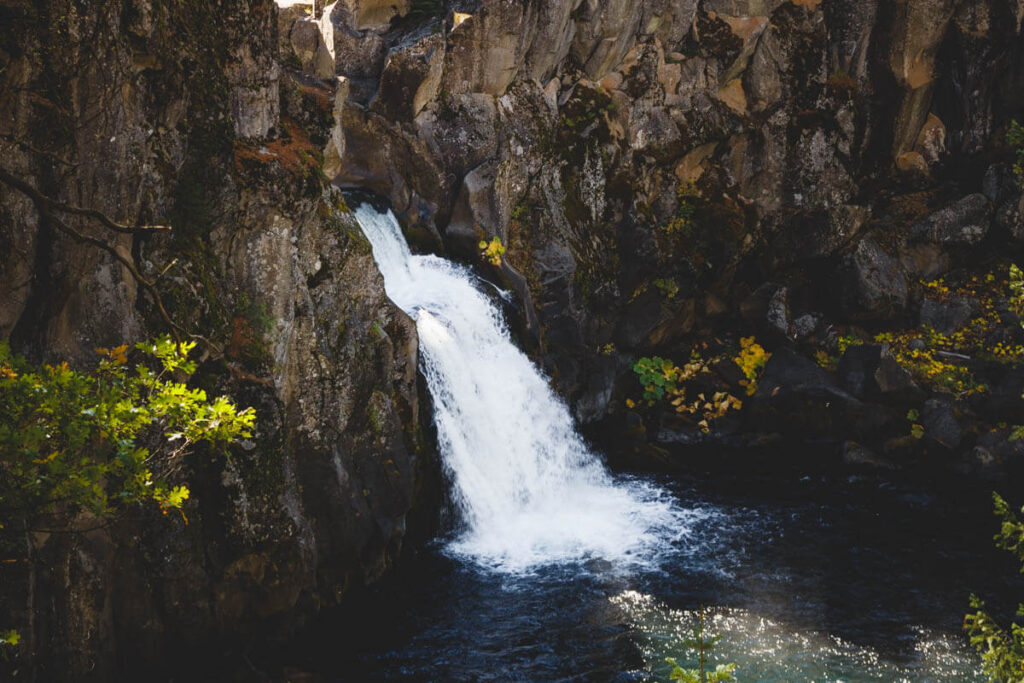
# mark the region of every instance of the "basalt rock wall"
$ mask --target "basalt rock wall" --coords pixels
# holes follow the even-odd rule
[[[369,187],[388,196],[421,248],[443,250],[462,259],[480,259],[477,241],[499,236],[508,250],[498,274],[519,296],[527,337],[582,420],[600,420],[628,369],[626,358],[680,345],[691,335],[738,324],[790,343],[826,331],[832,323],[884,324],[912,318],[918,279],[937,277],[984,245],[1017,245],[1021,232],[1018,191],[1008,170],[1005,138],[1011,119],[1022,111],[1021,4],[1018,0],[642,0],[493,0],[419,1],[370,12],[338,1],[320,15],[285,24],[294,58],[326,76],[339,75],[348,93],[339,112],[339,154],[329,173],[338,183]],[[952,234],[974,219],[954,219],[945,234],[910,235],[910,227],[974,194],[982,225],[974,240]],[[784,316],[765,317],[766,302],[785,285]]]
[[[326,183],[320,169],[331,135],[337,86],[312,81],[278,62],[277,7],[271,0],[42,2],[0,2],[0,165],[6,179],[0,186],[0,338],[39,363],[67,360],[86,371],[96,363],[95,347],[129,344],[169,330],[169,322],[126,263],[155,285],[170,321],[185,338],[196,335],[197,385],[257,409],[256,433],[226,455],[198,451],[173,478],[192,489],[182,515],[133,508],[104,523],[86,516],[62,520],[58,534],[42,530],[14,539],[12,524],[3,529],[4,562],[0,566],[1,628],[17,628],[22,641],[0,675],[30,680],[138,680],[171,677],[227,659],[229,668],[242,666],[267,639],[280,639],[352,588],[374,579],[395,562],[409,529],[430,517],[427,492],[432,471],[423,445],[416,376],[417,339],[413,322],[387,299],[368,245],[338,191]],[[98,215],[122,225],[171,225],[172,231],[123,233],[111,230]]]

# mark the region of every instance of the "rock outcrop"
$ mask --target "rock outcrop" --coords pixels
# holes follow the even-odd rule
[[[427,527],[431,456],[423,450],[416,370],[417,338],[413,322],[387,299],[368,245],[340,195],[320,176],[321,155],[331,141],[338,84],[310,80],[277,62],[277,8],[271,1],[203,3],[106,0],[85,6],[58,2],[9,2],[0,7],[0,168],[41,194],[35,198],[8,182],[0,182],[0,338],[36,360],[66,360],[87,368],[95,362],[94,347],[131,343],[168,329],[154,299],[120,260],[71,233],[106,244],[156,285],[163,305],[182,334],[200,334],[198,383],[257,409],[257,433],[226,457],[198,452],[178,476],[193,492],[180,518],[138,510],[102,526],[85,517],[69,521],[77,533],[33,533],[27,540],[3,536],[0,593],[4,628],[18,628],[22,645],[4,673],[34,680],[125,680],[179,675],[224,657],[269,639],[281,639],[352,588],[377,578],[395,562],[411,527]],[[116,233],[79,207],[126,225],[170,224],[171,234]],[[303,42],[295,26],[290,44]]]
[[[497,235],[509,245],[506,280],[531,312],[547,368],[574,403],[594,405],[588,370],[599,365],[598,350],[613,339],[624,353],[666,344],[717,316],[738,312],[744,299],[770,277],[797,277],[790,297],[811,303],[793,319],[836,307],[813,293],[836,291],[829,267],[844,271],[843,313],[855,319],[902,318],[909,304],[908,280],[935,275],[958,249],[984,241],[994,212],[1013,230],[1017,193],[992,206],[975,177],[960,171],[1000,144],[1013,112],[1015,86],[1024,75],[1019,53],[1020,8],[1008,0],[902,0],[896,4],[818,0],[641,2],[479,0],[475,2],[414,2],[388,23],[366,28],[338,3],[330,14],[338,72],[356,82],[340,116],[348,150],[339,160],[335,180],[384,192],[413,233],[438,235],[451,254],[471,259],[476,240]],[[908,214],[900,197],[932,183],[947,189],[933,196],[926,213]],[[651,298],[655,281],[670,282],[677,296]]]

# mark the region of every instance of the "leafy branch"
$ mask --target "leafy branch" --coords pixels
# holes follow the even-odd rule
[[[971,645],[982,655],[984,672],[993,681],[1007,681],[1017,683],[1024,681],[1024,627],[1019,623],[1012,623],[1007,627],[1000,625],[985,609],[985,603],[973,594],[970,599],[970,607],[976,611],[965,616],[963,628],[968,633]],[[1012,553],[1021,564],[1021,572],[1024,573],[1024,524],[1000,495],[993,493],[994,511],[1001,521],[1000,529],[994,538],[997,547]],[[1017,617],[1024,617],[1024,605],[1018,605]]]

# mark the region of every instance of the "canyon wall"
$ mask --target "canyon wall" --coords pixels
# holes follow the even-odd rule
[[[135,680],[201,667],[231,652],[238,667],[246,651],[269,637],[279,640],[353,587],[374,580],[395,562],[435,468],[423,441],[416,372],[417,338],[413,322],[387,299],[368,244],[337,191],[325,182],[319,168],[333,125],[334,91],[283,71],[277,58],[277,7],[271,0],[214,2],[108,1],[86,3],[10,1],[0,4],[0,161],[7,182],[0,182],[0,338],[36,361],[95,366],[95,347],[130,344],[169,330],[152,296],[124,263],[132,263],[157,292],[179,334],[197,340],[198,386],[257,409],[257,430],[226,456],[200,450],[174,478],[193,491],[180,516],[146,509],[126,511],[107,525],[85,515],[65,521],[73,532],[40,530],[15,539],[13,524],[3,530],[4,563],[0,565],[2,627],[20,630],[19,656],[1,665],[31,680]],[[115,233],[93,212],[121,225],[171,225],[171,232]]]

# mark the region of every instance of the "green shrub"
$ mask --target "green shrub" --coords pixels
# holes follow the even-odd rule
[[[1024,627],[1019,623],[1012,623],[1007,627],[999,625],[985,609],[985,604],[973,594],[969,601],[974,613],[966,615],[963,628],[968,634],[972,645],[981,653],[984,671],[991,681],[1004,681],[1017,682],[1024,681]],[[1011,552],[1021,564],[1024,573],[1024,525],[1003,498],[993,492],[995,514],[1001,519],[1001,527],[995,538],[997,547]],[[1018,605],[1017,615],[1024,618],[1024,605]]]
[[[202,441],[221,448],[237,439],[249,436],[255,420],[252,409],[239,410],[227,397],[209,398],[203,390],[190,388],[181,382],[195,371],[195,363],[186,358],[195,342],[179,344],[166,337],[136,345],[145,362],[129,363],[127,346],[96,350],[103,357],[94,373],[74,371],[65,364],[34,367],[0,343],[0,530],[16,522],[21,531],[30,530],[41,515],[56,514],[67,517],[85,509],[102,518],[130,505],[153,501],[164,511],[179,509],[190,494],[186,486],[174,484],[153,472],[173,473],[196,444]]]

